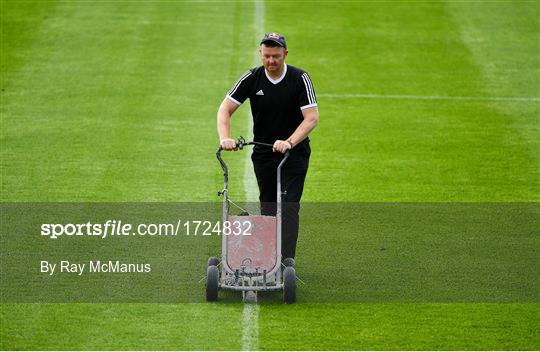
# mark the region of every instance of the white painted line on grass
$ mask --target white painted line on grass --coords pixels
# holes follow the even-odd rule
[[[243,311],[242,332],[242,350],[247,351],[251,351],[258,350],[259,346],[259,304],[254,304],[244,303]],[[246,153],[246,158],[244,168],[244,185],[246,201],[251,202],[256,202],[258,197],[258,188],[250,157],[251,151]],[[256,38],[256,47],[259,47],[259,40],[263,35],[265,18],[264,17],[265,11],[264,0],[254,0],[254,31]],[[252,140],[253,121],[253,117],[250,111],[248,115],[248,140]],[[253,59],[254,66],[259,64],[259,56],[258,51],[255,51]]]
[[[243,178],[244,182],[245,196],[247,202],[253,203],[258,201],[258,187],[251,160],[251,148],[246,148],[245,154],[246,156],[244,164],[244,173]],[[253,125],[253,118],[251,112],[249,112],[248,117],[248,135],[246,138],[248,141],[253,139],[252,133]]]
[[[256,180],[250,157],[251,153],[251,149],[249,152],[246,152],[246,159],[244,165],[244,185],[246,201],[249,202],[258,202],[258,186]],[[256,0],[254,2],[254,31],[256,39],[255,47],[259,47],[259,40],[263,36],[265,17],[264,19],[265,7],[264,0],[260,1]],[[250,111],[248,117],[247,140],[252,140],[253,136],[252,134],[253,126],[253,117]],[[258,65],[260,61],[259,53],[256,49],[254,52],[253,62],[254,66]]]
[[[431,96],[421,95],[395,95],[373,94],[353,94],[323,93],[319,93],[319,97],[349,99],[379,99],[402,100],[452,100],[475,101],[524,101],[529,102],[536,101],[540,101],[540,97],[519,97],[497,96],[489,96],[485,97],[477,96],[441,96],[435,95]]]
[[[242,334],[242,347],[243,351],[251,351],[258,350],[258,335],[259,331],[258,327],[259,311],[259,305],[257,304],[244,303],[243,311]]]

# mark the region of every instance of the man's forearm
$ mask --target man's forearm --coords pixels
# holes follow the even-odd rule
[[[220,140],[229,139],[231,135],[231,123],[230,123],[232,115],[238,107],[238,105],[230,101],[229,99],[225,98],[221,104],[218,110],[217,117],[217,128]]]
[[[230,119],[232,118],[227,113],[220,110],[218,113],[217,120],[217,127],[220,140],[230,138],[231,128]]]
[[[318,124],[318,113],[314,113],[304,119],[294,132],[287,140],[294,146],[298,144],[304,140]]]

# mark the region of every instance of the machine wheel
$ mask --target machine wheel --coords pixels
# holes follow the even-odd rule
[[[257,295],[256,291],[243,291],[243,302],[246,303],[250,303],[254,304],[257,303]]]
[[[295,267],[295,260],[292,258],[288,257],[283,260],[283,265],[286,267]]]
[[[214,257],[210,257],[208,260],[207,265],[207,267],[214,265],[212,266],[218,266],[219,262],[220,262],[218,258]]]
[[[218,297],[218,289],[219,273],[218,266],[212,265],[207,268],[206,291],[206,300],[209,302],[217,301]]]
[[[296,273],[294,268],[289,266],[284,269],[283,274],[283,280],[284,284],[283,291],[283,299],[285,303],[290,304],[296,302]]]

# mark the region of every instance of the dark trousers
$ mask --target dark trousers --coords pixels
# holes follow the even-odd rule
[[[281,184],[283,192],[287,192],[282,196],[282,258],[294,258],[296,250],[299,228],[299,219],[300,201],[303,191],[304,183],[309,165],[310,151],[309,142],[304,142],[293,149],[288,160],[287,160],[282,168]],[[252,159],[260,193],[259,199],[261,204],[261,215],[276,216],[277,186],[277,168],[284,155],[280,153],[258,153],[256,149],[252,155]]]

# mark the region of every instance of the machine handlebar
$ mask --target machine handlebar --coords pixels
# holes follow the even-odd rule
[[[241,150],[242,150],[244,146],[251,145],[266,147],[273,148],[273,144],[259,142],[253,141],[249,141],[249,142],[244,139],[244,137],[240,136],[236,141],[236,147]],[[216,154],[220,155],[223,150],[223,149],[220,145],[217,150]],[[288,155],[290,151],[288,151],[284,154]]]

